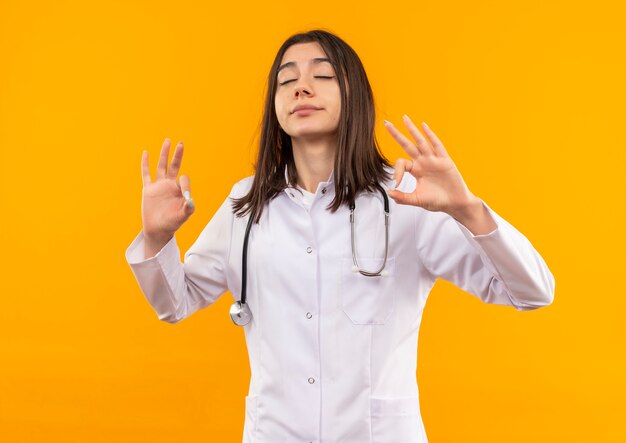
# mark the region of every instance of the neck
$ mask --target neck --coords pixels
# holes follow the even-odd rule
[[[319,183],[327,181],[330,175],[333,170],[336,147],[336,139],[323,139],[307,140],[292,138],[293,155],[298,177],[298,185],[308,191],[314,193],[317,189]]]

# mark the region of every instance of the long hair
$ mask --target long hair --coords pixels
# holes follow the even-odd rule
[[[341,96],[341,109],[338,127],[337,147],[334,162],[334,176],[335,196],[327,208],[333,213],[342,205],[355,200],[358,193],[364,191],[375,192],[377,183],[390,177],[384,166],[392,166],[383,155],[374,134],[375,114],[373,93],[363,66],[356,52],[345,42],[337,36],[324,30],[313,30],[308,32],[295,34],[288,38],[279,49],[269,73],[258,156],[255,166],[255,174],[250,191],[244,196],[233,200],[233,212],[240,217],[250,213],[256,223],[260,220],[264,205],[286,188],[285,167],[290,184],[297,183],[297,173],[294,161],[291,138],[280,126],[276,114],[274,100],[277,88],[277,72],[285,51],[294,44],[315,42],[319,43],[337,74]]]

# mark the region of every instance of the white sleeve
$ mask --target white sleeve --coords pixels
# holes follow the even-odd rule
[[[551,304],[554,298],[555,280],[543,259],[526,237],[489,207],[485,202],[481,200],[497,224],[496,228],[487,235],[475,235],[461,223],[446,213],[428,211],[422,208],[417,208],[415,218],[415,231],[418,254],[427,269],[435,280],[440,277],[452,283],[486,303],[511,306],[520,311],[536,309]]]
[[[143,232],[139,233],[126,251],[125,257],[145,297],[157,314],[159,319],[171,323],[177,323],[195,312],[212,304],[228,289],[226,267],[229,259],[232,229],[234,217],[230,198],[233,194],[236,184],[229,196],[207,224],[196,241],[184,255],[184,265],[180,260],[180,251],[174,236],[154,257],[144,259],[144,239]]]
[[[552,304],[554,297],[555,280],[543,259],[524,236],[495,212],[484,201],[482,202],[496,222],[497,228],[487,235],[473,235],[465,226],[449,215],[441,212],[426,215],[416,216],[416,233],[419,253],[425,266],[435,278],[441,277],[487,303],[512,306],[521,311],[535,309]]]

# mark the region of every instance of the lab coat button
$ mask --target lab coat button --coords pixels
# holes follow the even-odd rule
[[[310,254],[312,252],[312,248],[311,247],[307,247],[306,251]]]
[[[323,188],[321,192],[323,193],[321,194],[325,194],[327,190],[326,188]]]
[[[307,318],[310,319],[312,318],[312,314],[309,312],[307,312],[306,315]]]
[[[310,377],[308,380],[309,383],[312,384],[316,381],[315,380],[313,377]]]

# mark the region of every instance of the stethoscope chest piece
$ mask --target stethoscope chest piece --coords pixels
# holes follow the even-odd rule
[[[231,318],[235,324],[239,326],[243,326],[249,323],[252,317],[250,309],[247,303],[242,303],[239,300],[234,302],[231,306],[230,310],[230,314]]]

